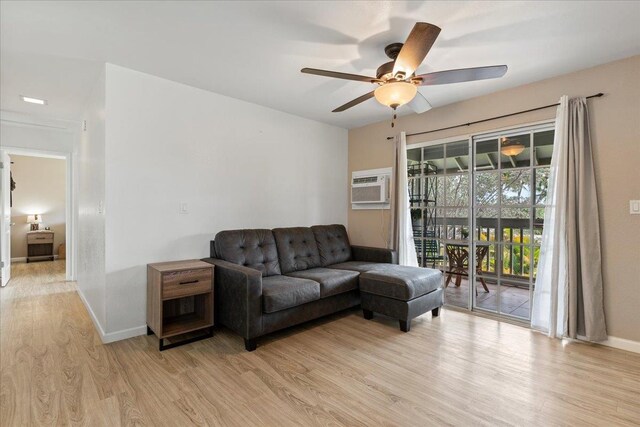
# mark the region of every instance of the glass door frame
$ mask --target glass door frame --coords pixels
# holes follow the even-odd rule
[[[407,150],[448,144],[467,140],[469,161],[467,170],[469,186],[468,214],[469,239],[468,244],[469,252],[468,285],[469,289],[467,307],[453,306],[464,310],[475,311],[506,318],[515,321],[529,324],[530,320],[521,318],[500,312],[500,282],[497,283],[497,310],[494,311],[477,306],[475,298],[477,284],[476,275],[476,241],[475,234],[476,226],[475,185],[474,181],[475,176],[476,152],[474,142],[479,139],[485,140],[492,136],[497,138],[503,134],[514,134],[539,131],[554,129],[555,118],[541,121],[525,123],[486,131],[466,134],[417,143],[407,144]],[[501,214],[499,214],[497,220],[498,227],[496,231],[496,240],[495,245],[501,249],[497,251],[499,259],[496,269],[502,268],[502,256],[503,236],[497,236],[498,232],[502,233],[501,224]],[[529,279],[529,319],[531,312],[533,297],[533,289],[535,280],[531,272]],[[535,200],[532,204],[530,219],[530,225],[535,218]],[[531,182],[533,175],[530,179],[530,187],[534,193],[533,197],[535,198],[535,190]],[[497,197],[499,201],[498,208],[501,202],[501,194]],[[529,148],[533,151],[533,139]],[[501,184],[499,179],[498,184],[501,193]],[[446,279],[443,274],[443,286]],[[531,263],[533,269],[533,259]]]

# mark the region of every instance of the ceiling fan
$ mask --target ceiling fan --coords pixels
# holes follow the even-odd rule
[[[385,53],[392,61],[383,64],[377,69],[376,77],[372,77],[311,68],[303,68],[300,72],[328,77],[364,82],[379,85],[376,89],[357,98],[333,110],[333,112],[342,112],[371,98],[375,97],[378,102],[395,110],[401,105],[408,104],[415,112],[420,113],[429,110],[431,106],[424,96],[417,91],[417,86],[428,86],[497,78],[501,77],[507,72],[507,66],[503,65],[458,69],[415,75],[415,71],[423,61],[440,33],[441,29],[433,24],[418,22],[414,26],[405,43],[394,43],[385,47]]]

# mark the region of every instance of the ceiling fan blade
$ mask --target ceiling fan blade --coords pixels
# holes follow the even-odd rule
[[[497,78],[502,77],[507,71],[508,67],[505,65],[500,65],[496,66],[491,66],[471,68],[450,70],[424,74],[416,76],[416,79],[422,79],[420,86],[425,86],[447,84]]]
[[[355,99],[333,110],[332,112],[341,112],[346,110],[367,100],[374,97],[374,92],[376,91],[372,91]]]
[[[426,98],[418,91],[412,101],[411,101],[406,105],[416,113],[419,114],[423,113],[433,108]]]
[[[379,79],[372,77],[365,76],[347,73],[337,72],[333,71],[310,68],[305,68],[301,69],[302,74],[303,73],[316,75],[335,78],[350,80],[365,82],[370,83],[375,83],[380,81]]]
[[[394,77],[399,72],[403,73],[406,78],[413,74],[423,61],[437,38],[441,30],[439,27],[428,23],[420,22],[416,23],[399,53],[395,61],[393,72]]]

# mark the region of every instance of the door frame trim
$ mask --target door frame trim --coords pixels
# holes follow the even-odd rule
[[[76,257],[77,237],[75,216],[76,196],[74,189],[75,188],[74,171],[74,154],[71,152],[34,149],[6,146],[2,148],[10,155],[14,155],[58,159],[66,160],[65,205],[65,223],[66,259],[66,280],[71,281],[76,280]]]

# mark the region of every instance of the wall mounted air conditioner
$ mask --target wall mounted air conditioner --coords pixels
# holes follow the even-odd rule
[[[355,171],[352,173],[351,190],[351,201],[353,209],[382,209],[389,208],[390,196],[390,186],[391,168],[362,171]]]

